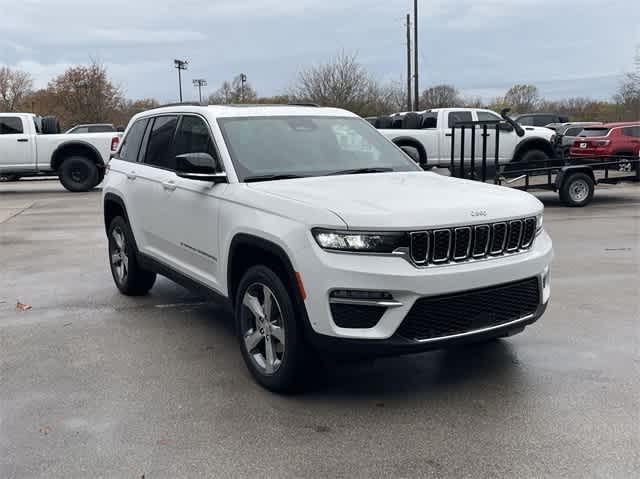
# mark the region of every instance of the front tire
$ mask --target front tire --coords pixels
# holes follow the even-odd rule
[[[99,172],[97,165],[88,158],[80,156],[73,156],[64,160],[60,166],[58,174],[60,181],[65,188],[72,192],[85,192],[90,190],[98,184]]]
[[[250,268],[241,279],[237,292],[234,311],[238,337],[243,358],[249,370],[256,381],[268,390],[281,393],[290,393],[300,389],[304,372],[307,364],[306,351],[302,334],[301,320],[297,314],[293,299],[279,276],[267,266],[259,265]]]
[[[126,220],[121,217],[117,217],[111,221],[108,231],[108,242],[109,260],[114,281],[121,293],[130,296],[137,296],[146,295],[154,285],[156,278],[156,274],[142,268],[138,263],[136,255],[136,247],[132,232]]]

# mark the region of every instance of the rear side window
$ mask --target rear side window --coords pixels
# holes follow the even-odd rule
[[[89,132],[88,127],[77,127],[73,129],[68,133],[75,134],[82,134],[87,133]]]
[[[477,111],[477,116],[479,121],[500,121],[503,119],[502,118],[495,114],[491,112],[483,111]]]
[[[517,124],[518,123],[524,126],[534,126],[534,117],[530,116],[523,116],[517,120]]]
[[[567,136],[578,136],[578,135],[582,130],[584,128],[580,127],[573,127],[575,128],[571,128],[567,129],[565,133],[563,133]]]
[[[144,163],[166,169],[174,170],[175,166],[171,150],[171,145],[178,120],[178,116],[160,116],[155,118],[152,126],[148,141],[146,152],[144,159]]]
[[[640,137],[640,126],[635,126],[633,127],[627,127],[622,129],[622,133],[624,136],[635,137],[637,138]]]
[[[579,136],[582,137],[596,137],[607,136],[610,130],[611,129],[605,128],[585,128],[580,132]]]
[[[187,153],[209,153],[215,160],[216,156],[215,149],[207,125],[203,119],[195,116],[183,116],[174,141],[173,151],[175,156]]]
[[[449,113],[448,118],[449,127],[452,128],[456,122],[463,122],[472,121],[472,115],[470,111],[455,111]]]
[[[533,118],[533,126],[545,126],[556,121],[556,117],[552,116],[536,116],[534,117]]]
[[[21,118],[15,117],[0,117],[0,134],[4,135],[9,134],[20,134],[24,133],[22,122]]]
[[[135,162],[137,161],[138,154],[147,123],[148,123],[148,119],[144,118],[136,121],[132,126],[123,141],[120,151],[120,160]]]

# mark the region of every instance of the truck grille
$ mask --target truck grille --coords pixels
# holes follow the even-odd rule
[[[540,293],[538,279],[534,277],[522,281],[449,295],[422,298],[417,300],[397,330],[398,335],[411,340],[426,340],[466,333],[508,323],[535,313],[540,303]]]
[[[415,232],[410,234],[410,247],[411,259],[416,265],[441,264],[452,262],[460,262],[472,259],[478,259],[488,256],[498,256],[507,253],[513,253],[530,248],[535,237],[536,229],[536,218],[528,218],[490,224]]]

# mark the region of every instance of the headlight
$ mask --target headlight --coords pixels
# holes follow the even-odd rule
[[[354,232],[338,231],[316,228],[311,231],[318,245],[324,249],[340,251],[381,253],[390,253],[400,247],[409,245],[408,237],[405,232]]]
[[[538,234],[542,231],[543,227],[543,214],[541,214],[536,217],[537,222],[536,227],[536,234]]]

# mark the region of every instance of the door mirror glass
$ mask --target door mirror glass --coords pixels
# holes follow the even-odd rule
[[[499,130],[502,131],[509,132],[513,131],[513,127],[508,123],[506,122],[502,122],[500,123],[499,124]]]
[[[187,153],[179,155],[175,157],[176,171],[176,175],[183,178],[213,182],[226,182],[226,174],[218,171],[214,158],[208,153]]]

